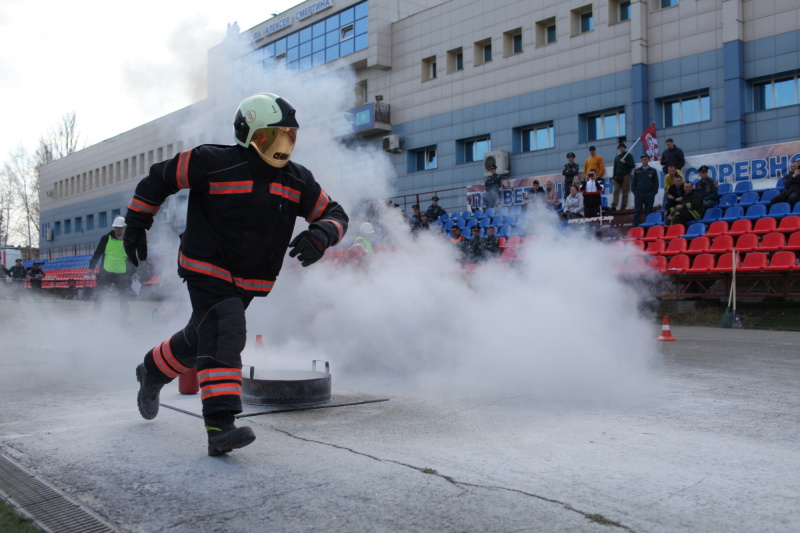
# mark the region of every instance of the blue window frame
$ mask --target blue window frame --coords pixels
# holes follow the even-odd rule
[[[754,84],[754,107],[756,111],[765,110],[794,105],[800,103],[800,97],[798,93],[799,86],[798,75],[776,78],[768,81],[760,82]]]
[[[98,215],[98,226],[99,228],[103,228],[107,227],[108,224],[107,219],[107,213],[105,212],[100,212]]]
[[[86,218],[86,231],[90,231],[94,229],[94,215],[87,215]]]
[[[413,155],[413,166],[412,171],[432,170],[437,168],[437,160],[436,145],[422,149],[416,150]]]
[[[711,120],[710,105],[710,97],[708,93],[702,93],[693,95],[685,95],[680,97],[669,99],[664,99],[664,123],[665,127],[671,127]]]
[[[609,138],[624,137],[626,134],[626,115],[624,109],[607,111],[587,116],[587,136],[589,141],[599,140]]]
[[[547,149],[554,147],[554,127],[552,122],[521,128],[521,144],[523,152],[528,152]]]
[[[490,137],[487,135],[466,139],[460,142],[463,147],[463,158],[464,162],[471,162],[482,161],[485,153],[491,150],[491,142]]]

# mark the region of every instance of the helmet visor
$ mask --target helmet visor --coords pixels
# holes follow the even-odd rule
[[[257,130],[253,135],[251,139],[251,144],[256,150],[264,161],[271,165],[279,168],[285,166],[288,162],[296,142],[297,128],[291,127],[271,127]]]

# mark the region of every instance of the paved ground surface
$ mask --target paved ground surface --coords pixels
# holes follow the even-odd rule
[[[800,532],[800,333],[673,327],[677,342],[659,342],[664,361],[654,369],[653,390],[632,401],[588,402],[530,394],[424,394],[399,378],[338,375],[333,366],[333,399],[340,402],[388,398],[386,402],[245,418],[258,435],[255,443],[224,458],[208,458],[200,419],[163,407],[156,421],[141,420],[136,409],[134,368],[144,350],[158,340],[161,324],[150,322],[153,304],[136,303],[133,311],[138,329],[117,330],[113,305],[100,320],[93,318],[86,303],[52,302],[75,319],[65,326],[53,326],[33,304],[4,305],[0,317],[3,348],[0,352],[0,451],[126,532],[269,531],[385,531],[712,532]],[[179,395],[173,383],[163,393],[162,402],[199,413],[199,398]]]

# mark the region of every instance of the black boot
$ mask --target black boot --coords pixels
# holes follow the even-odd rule
[[[235,449],[241,448],[250,444],[254,441],[256,437],[252,429],[248,426],[236,428],[234,424],[234,419],[233,415],[225,415],[221,416],[205,417],[205,422],[208,435],[208,456],[217,456],[225,454]]]
[[[152,420],[157,416],[159,408],[159,399],[160,391],[164,384],[155,383],[152,378],[149,378],[144,363],[137,365],[136,372],[137,380],[140,384],[140,388],[137,396],[137,402],[140,413],[146,420]]]

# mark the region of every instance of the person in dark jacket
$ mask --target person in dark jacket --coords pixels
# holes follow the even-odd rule
[[[671,211],[666,220],[664,225],[683,224],[694,222],[702,218],[704,211],[704,194],[699,190],[694,188],[691,181],[687,181],[683,187],[683,196],[676,204],[675,208]]]
[[[101,313],[105,293],[114,289],[118,294],[120,306],[120,313],[123,324],[127,322],[129,311],[129,301],[131,289],[131,282],[136,274],[135,269],[129,260],[123,245],[123,238],[126,225],[124,216],[117,216],[112,223],[112,230],[101,238],[89,264],[87,272],[88,276],[94,276],[96,267],[100,262],[100,268],[96,277],[94,312],[97,314]]]
[[[770,201],[770,205],[781,202],[787,202],[794,207],[794,206],[800,199],[800,162],[794,160],[790,165],[790,172],[783,179],[784,189]]]
[[[572,151],[566,154],[568,161],[564,166],[562,170],[562,174],[564,177],[564,197],[566,198],[570,193],[570,187],[573,185],[580,187],[580,179],[575,177],[579,175],[579,165],[575,161],[575,155]]]
[[[490,174],[486,179],[484,185],[485,186],[484,201],[486,207],[491,208],[496,207],[500,201],[500,192],[502,181],[502,177],[497,174],[497,168],[494,164],[489,167]]]
[[[28,270],[22,263],[22,259],[15,259],[15,265],[5,271],[12,281],[13,301],[19,301],[21,295],[24,289],[24,283],[27,276]]]
[[[661,161],[662,169],[667,170],[670,165],[674,165],[678,171],[682,171],[686,164],[683,150],[676,146],[672,138],[668,138],[666,141],[667,148],[661,155]]]
[[[700,177],[695,188],[699,190],[703,195],[704,199],[704,208],[707,209],[716,206],[719,202],[718,188],[716,183],[709,175],[709,170],[706,165],[702,165],[698,170]]]
[[[615,211],[618,204],[620,210],[626,210],[629,196],[631,172],[635,169],[635,162],[632,155],[627,150],[625,143],[618,143],[618,153],[614,160],[613,172],[614,188],[613,198],[611,204],[611,209]],[[621,205],[619,201],[621,195]]]
[[[44,270],[40,266],[44,263],[40,261],[35,261],[32,266],[28,271],[28,275],[30,286],[36,298],[41,298],[42,294],[42,281],[46,274]]]
[[[436,222],[442,215],[446,214],[446,210],[437,204],[439,200],[438,196],[434,196],[431,198],[432,204],[427,208],[426,212],[429,222]]]
[[[659,189],[659,180],[657,171],[653,168],[649,166],[650,158],[646,152],[641,155],[641,167],[636,169],[633,174],[631,188],[634,195],[634,215],[632,223],[633,227],[639,226],[643,213],[645,217],[652,212],[655,197]]]
[[[287,250],[306,267],[321,259],[327,248],[340,242],[347,231],[348,215],[321,187],[308,169],[290,160],[299,127],[292,104],[276,94],[264,93],[243,99],[234,118],[235,145],[202,145],[180,153],[172,159],[152,165],[149,175],[139,182],[126,214],[125,248],[134,264],[147,258],[146,233],[167,196],[189,188],[186,226],[178,253],[178,273],[186,282],[192,306],[192,315],[187,326],[148,352],[135,370],[140,386],[137,399],[140,414],[147,420],[157,417],[161,387],[196,366],[208,442],[208,455],[217,456],[251,444],[256,438],[250,426],[235,427],[235,415],[242,411],[241,396],[242,372],[241,352],[246,342],[245,311],[254,297],[266,297],[273,288]],[[292,239],[296,218],[303,217],[310,226]]]
[[[677,204],[681,202],[686,193],[685,185],[686,183],[680,175],[676,175],[674,179],[673,185],[669,187],[665,194],[665,205],[667,213],[668,213],[675,208]]]

